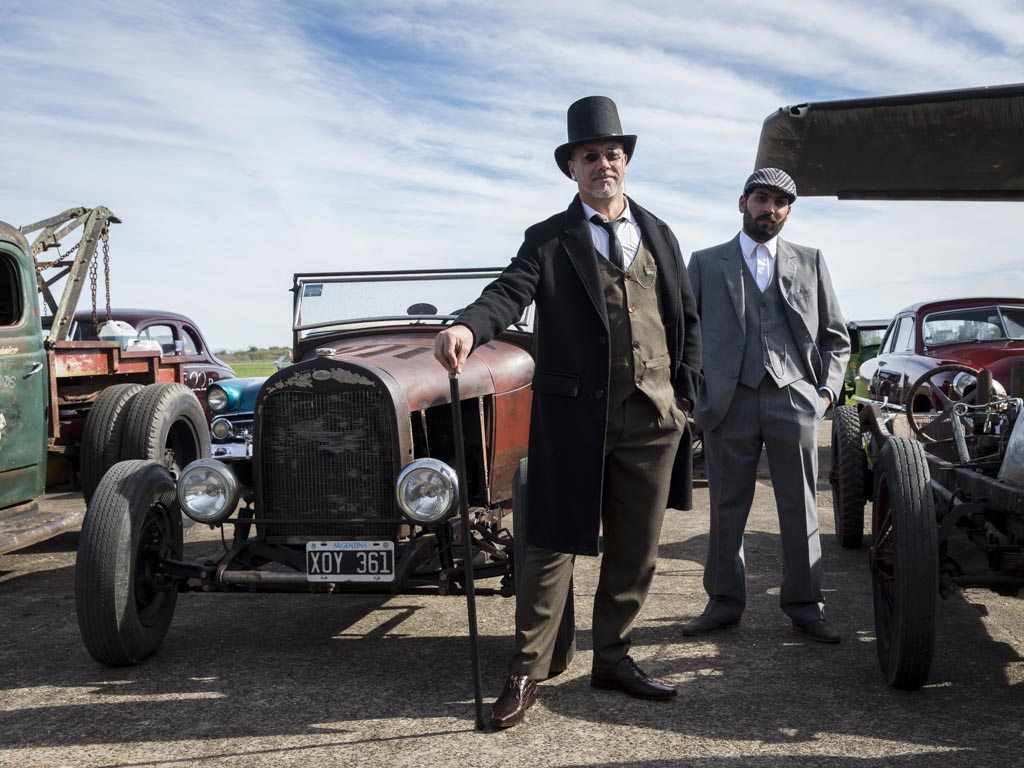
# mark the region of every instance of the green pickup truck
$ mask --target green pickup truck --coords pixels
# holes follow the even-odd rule
[[[49,219],[18,228],[0,221],[0,554],[38,542],[80,525],[85,513],[85,502],[46,504],[45,493],[56,490],[82,491],[86,502],[108,468],[121,459],[140,458],[156,460],[173,469],[210,454],[210,437],[203,409],[192,391],[183,384],[184,356],[162,356],[160,351],[125,337],[91,341],[68,340],[71,321],[85,284],[91,284],[94,318],[104,312],[95,308],[99,276],[97,248],[102,246],[109,297],[109,228],[119,220],[105,207],[71,209]],[[61,240],[81,226],[81,241],[60,253]],[[56,250],[57,258],[37,262],[38,254]],[[31,245],[25,234],[38,233]],[[54,286],[63,284],[59,299]],[[44,309],[48,328],[44,330]]]

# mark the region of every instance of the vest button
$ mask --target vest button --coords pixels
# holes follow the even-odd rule
[[[635,385],[638,387],[642,387],[643,382],[641,378],[636,378],[635,381]]]
[[[628,312],[631,314],[636,312],[636,306],[632,305],[628,307]]]
[[[600,389],[598,389],[594,391],[594,395],[595,399],[599,399],[603,398],[605,394],[604,390]]]

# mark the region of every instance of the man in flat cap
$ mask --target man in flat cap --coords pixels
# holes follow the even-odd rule
[[[536,308],[535,369],[529,443],[525,562],[517,564],[516,642],[505,687],[492,709],[491,727],[506,728],[518,724],[537,695],[537,682],[563,670],[572,656],[571,642],[556,653],[559,628],[571,590],[574,556],[598,554],[599,530],[603,528],[603,552],[593,614],[593,654],[591,686],[658,701],[676,696],[675,688],[649,678],[630,657],[631,629],[648,592],[655,569],[660,530],[666,506],[690,508],[689,439],[679,449],[699,377],[700,341],[695,305],[678,244],[668,226],[624,195],[624,177],[637,137],[623,134],[614,102],[596,95],[573,103],[568,110],[568,142],[554,150],[557,167],[575,182],[579,192],[567,209],[526,230],[524,242],[510,264],[435,342],[435,357],[449,370],[460,371],[470,352],[506,329],[532,301]]]
[[[796,184],[784,170],[763,167],[748,177],[739,200],[743,229],[730,242],[694,253],[687,266],[703,332],[703,378],[695,406],[694,421],[703,431],[710,494],[711,524],[703,585],[710,599],[702,615],[683,625],[685,635],[703,635],[738,624],[746,602],[743,536],[755,489],[755,477],[762,446],[766,449],[778,512],[783,552],[783,577],[779,603],[795,627],[821,643],[838,643],[841,635],[825,620],[821,583],[822,568],[816,502],[818,424],[841,390],[850,349],[849,337],[821,251],[788,242],[778,237],[797,197]]]

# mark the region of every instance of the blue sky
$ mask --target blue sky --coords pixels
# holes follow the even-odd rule
[[[77,205],[107,205],[124,221],[111,232],[114,304],[175,309],[195,318],[217,349],[290,343],[291,273],[301,271],[504,265],[514,255],[525,227],[565,207],[575,190],[553,163],[552,150],[565,140],[565,108],[582,95],[605,94],[617,101],[625,131],[640,135],[627,178],[628,193],[672,226],[685,253],[730,239],[740,224],[735,200],[754,159],[761,122],[777,107],[793,103],[1024,82],[1024,11],[1016,2],[943,0],[868,2],[611,2],[193,2],[0,0],[5,42],[0,54],[0,79],[5,105],[0,127],[0,168],[6,181],[0,200],[0,219],[20,226]],[[1024,268],[1017,237],[1022,208],[1015,204],[846,202],[803,197],[795,208],[784,236],[823,249],[848,318],[887,316],[914,301],[957,295],[1024,293]]]

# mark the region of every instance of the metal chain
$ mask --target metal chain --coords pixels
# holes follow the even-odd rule
[[[82,244],[79,242],[70,248],[65,254],[61,255],[58,248],[58,258],[54,260],[46,262],[36,262],[36,269],[37,273],[58,265],[73,254],[79,247]]]
[[[93,334],[98,332],[97,304],[97,260],[93,258],[90,265],[89,271],[92,311]]]
[[[106,304],[106,321],[111,322],[111,307],[110,284],[110,265],[109,242],[109,234],[107,229],[104,229],[101,236],[103,243],[105,278]]]

